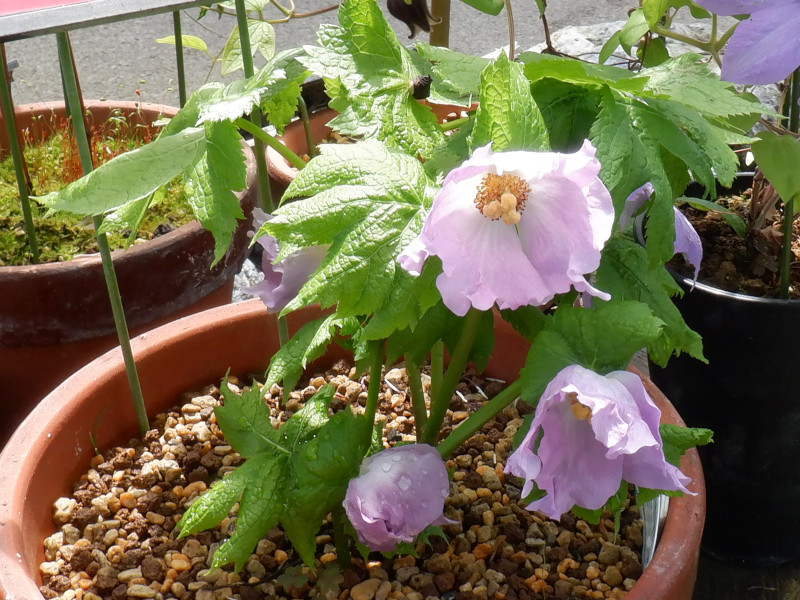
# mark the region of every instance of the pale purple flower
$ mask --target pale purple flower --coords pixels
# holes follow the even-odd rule
[[[599,267],[601,251],[613,228],[614,212],[610,194],[598,177],[600,164],[595,157],[595,149],[587,139],[579,151],[572,154],[549,152],[512,151],[493,153],[488,145],[477,149],[469,159],[448,174],[419,235],[399,256],[400,265],[413,275],[419,274],[426,258],[433,254],[441,258],[443,271],[436,280],[446,307],[462,317],[471,307],[486,311],[496,303],[502,309],[515,309],[524,305],[541,305],[572,288],[608,300],[610,296],[590,285],[584,276]]]
[[[278,241],[270,235],[263,235],[256,240],[263,248],[261,265],[264,278],[261,282],[244,290],[259,297],[265,305],[270,313],[278,313],[295,297],[302,286],[307,282],[309,277],[317,268],[325,256],[328,246],[313,246],[292,254],[278,262],[274,263],[279,251]],[[256,208],[253,215],[255,231],[259,230],[263,224],[273,217]]]
[[[718,15],[750,15],[740,22],[726,45],[722,62],[721,78],[732,83],[754,85],[775,83],[783,80],[800,66],[800,0],[696,0],[701,6]]]
[[[444,501],[449,492],[449,481],[445,465],[440,455],[432,446],[424,444],[410,444],[384,450],[365,459],[362,464],[359,476],[350,480],[344,502],[345,511],[361,542],[376,551],[392,551],[399,542],[412,542],[418,534],[430,525],[442,525],[454,522],[443,516]]]
[[[556,520],[575,505],[591,510],[600,509],[618,489],[622,480],[645,488],[688,492],[686,486],[690,480],[664,458],[659,428],[660,412],[646,391],[640,377],[627,371],[616,371],[604,376],[578,365],[570,365],[559,372],[546,388],[538,404],[529,430],[522,443],[508,459],[505,471],[525,479],[522,495],[530,494],[534,483],[547,494],[530,504],[527,509],[540,511]]]
[[[702,243],[698,233],[686,217],[677,207],[673,207],[674,213],[674,219],[675,237],[673,251],[676,254],[680,253],[694,268],[694,282],[696,282],[699,272],[703,254]],[[653,193],[653,185],[649,182],[634,190],[628,197],[619,219],[619,225],[622,229],[627,226],[635,214]]]

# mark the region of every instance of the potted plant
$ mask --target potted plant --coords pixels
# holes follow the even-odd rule
[[[705,182],[734,175],[736,158],[719,133],[729,119],[685,92],[699,87],[738,111],[752,112],[753,102],[739,98],[691,55],[636,74],[566,58],[534,55],[480,59],[421,44],[414,55],[398,42],[374,0],[347,0],[339,9],[340,26],[323,25],[318,46],[277,56],[254,78],[234,86],[201,88],[168,126],[179,156],[212,132],[224,136],[237,124],[272,145],[275,140],[240,117],[254,107],[270,107],[277,118],[294,105],[289,83],[312,72],[323,77],[337,116],[331,126],[361,142],[329,145],[299,171],[283,197],[289,201],[269,215],[255,236],[265,248],[265,281],[259,295],[284,325],[280,349],[272,356],[263,389],[254,383],[242,397],[223,383],[223,406],[214,413],[230,445],[249,460],[196,501],[179,521],[181,536],[212,527],[240,500],[236,529],[211,559],[211,567],[245,564],[261,538],[280,522],[297,560],[317,567],[317,531],[330,512],[337,560],[349,565],[350,548],[385,552],[443,521],[448,486],[444,460],[518,398],[537,408],[523,424],[513,451],[495,472],[516,478],[523,506],[558,520],[571,509],[575,519],[602,523],[628,502],[629,483],[638,486],[635,503],[692,491],[691,484],[678,467],[681,450],[710,440],[710,431],[658,426],[658,409],[642,379],[624,369],[643,346],[662,364],[676,351],[702,356],[701,345],[668,298],[676,290],[662,263],[686,245],[672,201],[686,184],[689,167]],[[328,412],[329,387],[296,403],[284,430],[274,428],[262,401],[262,390],[293,389],[308,364],[321,356],[334,338],[342,339],[368,378],[363,409]],[[511,370],[517,378],[453,429],[442,426],[467,363],[484,366],[495,353],[494,324],[503,319],[531,346]],[[428,479],[393,468],[395,449],[372,443],[380,398],[381,369],[402,359],[408,380],[414,442],[402,451],[433,457]],[[626,221],[626,209],[648,181],[654,190],[643,208],[650,218],[647,249],[635,244]],[[477,107],[459,119],[442,125],[416,95],[429,86],[430,99]],[[314,304],[329,312],[310,320],[288,339],[284,317]],[[71,210],[88,203],[83,187],[47,199],[50,207]],[[649,577],[658,592],[639,591],[649,599],[672,588],[655,569]],[[431,389],[426,395],[419,367],[430,356]],[[553,596],[556,582],[539,575],[538,594]],[[94,173],[97,185],[114,174],[113,160]],[[224,163],[209,164],[211,176],[225,178]],[[118,207],[120,198],[102,199],[103,209]],[[691,580],[674,597],[689,597]],[[697,553],[687,550],[690,573]],[[143,585],[136,576],[124,585]]]
[[[654,57],[664,57],[659,50],[665,38],[677,37],[706,51],[721,65],[721,79],[744,86],[744,94],[756,88],[782,81],[784,120],[766,110],[761,123],[768,128],[742,149],[752,152],[756,174],[741,174],[732,191],[712,183],[679,200],[696,225],[703,245],[704,267],[698,272],[677,263],[672,273],[685,293],[674,301],[690,327],[702,336],[707,365],[680,355],[664,366],[651,366],[651,378],[667,394],[690,424],[701,422],[715,431],[716,444],[700,449],[705,468],[710,506],[703,546],[713,557],[738,563],[773,565],[798,559],[800,553],[794,541],[800,522],[793,509],[800,500],[800,483],[784,466],[797,460],[800,450],[791,425],[797,413],[793,402],[795,383],[792,370],[784,367],[784,359],[800,341],[797,335],[800,313],[796,289],[797,234],[792,229],[797,210],[793,202],[800,188],[795,166],[800,158],[798,135],[798,43],[766,48],[761,31],[767,26],[775,37],[797,20],[797,3],[779,2],[746,8],[732,7],[723,2],[701,0],[692,9],[696,16],[711,19],[710,40],[693,40],[674,35],[668,27],[679,7],[671,2],[663,21],[643,10],[629,19],[626,30],[644,27],[656,39]],[[742,545],[734,532],[741,511],[757,505],[761,522],[751,541]],[[718,32],[718,17],[740,12],[752,14]],[[703,198],[718,195],[717,205]],[[746,409],[756,405],[760,407],[756,414]]]

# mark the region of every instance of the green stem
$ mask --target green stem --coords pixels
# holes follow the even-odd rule
[[[186,89],[182,33],[182,29],[180,17],[180,10],[173,12],[173,24],[175,40],[177,76],[178,77],[179,97],[180,107],[184,107],[186,100]]]
[[[791,265],[793,258],[792,246],[793,232],[794,208],[794,197],[784,203],[784,211],[782,229],[783,234],[781,248],[780,288],[780,296],[785,299],[788,298],[791,270]]]
[[[657,24],[650,30],[653,32],[663,37],[679,41],[697,48],[706,52],[713,53],[714,49],[709,42],[703,42],[694,38],[672,31]]]
[[[796,133],[800,132],[800,105],[797,104],[800,99],[800,68],[797,68],[792,74],[789,80],[790,89],[789,94],[788,127],[791,132]]]
[[[5,118],[6,127],[19,195],[23,217],[24,228],[31,256],[31,262],[35,264],[39,262],[40,256],[29,196],[28,178],[26,177],[24,157],[17,132],[13,102],[7,74],[8,70],[4,44],[0,44],[0,67],[2,71],[0,75],[0,107]]]
[[[431,390],[436,390],[441,388],[444,370],[444,345],[441,340],[437,340],[434,344],[431,351]]]
[[[372,425],[375,421],[382,382],[383,350],[383,340],[374,340],[369,343],[369,375],[370,379],[367,394],[367,399],[365,409],[365,414],[370,424],[368,434],[371,440],[372,430]]]
[[[418,438],[423,434],[428,419],[427,408],[425,402],[420,370],[418,365],[406,354],[405,359],[406,371],[408,379],[408,385],[410,393],[415,420],[415,428]]]
[[[97,233],[96,236],[114,321],[121,349],[138,424],[142,437],[150,428],[136,366],[130,343],[130,339],[120,293],[109,246],[105,233]],[[67,104],[70,109],[80,159],[84,174],[91,172],[93,168],[90,149],[79,98],[79,93],[68,35],[66,32],[57,32],[58,52]],[[102,216],[93,216],[93,224],[97,232],[102,222]]]
[[[510,0],[504,0],[504,2],[507,14],[507,21],[509,45],[508,56],[509,61],[513,61],[515,56],[515,27],[511,4]]]
[[[266,132],[260,127],[245,119],[239,118],[236,122],[236,126],[252,134],[257,141],[259,140],[274,149],[293,166],[298,169],[304,168],[306,164],[304,160],[283,144],[274,137]]]
[[[453,130],[459,128],[469,122],[469,117],[464,117],[462,118],[454,119],[440,124],[440,130],[444,132]]]
[[[256,137],[254,141],[254,150],[256,162],[259,194],[262,209],[269,214],[273,214],[274,208],[265,153],[265,149],[263,141]],[[251,46],[247,21],[247,14],[245,6],[245,0],[235,0],[237,23],[240,39],[244,74],[247,79],[253,77],[254,71]],[[250,113],[250,122],[261,130],[261,111],[257,108]]]
[[[434,19],[438,19],[440,22],[432,26],[429,37],[429,41],[430,45],[444,47],[449,47],[450,24],[451,0],[432,0],[431,5],[431,14]]]
[[[440,386],[431,390],[431,409],[430,416],[423,435],[423,442],[433,445],[437,444],[439,432],[451,399],[466,366],[481,319],[483,315],[482,311],[470,308],[465,318],[463,328]]]
[[[516,380],[471,415],[457,427],[436,447],[443,458],[447,458],[453,453],[475,433],[481,429],[488,421],[519,397],[521,389],[521,380]]]
[[[348,537],[345,531],[344,525],[345,521],[344,510],[343,506],[339,506],[336,510],[332,511],[333,538],[337,556],[337,561],[340,567],[343,571],[347,569],[351,566],[351,557],[348,544]]]
[[[300,117],[304,130],[309,157],[313,158],[318,155],[318,151],[313,139],[309,115],[305,101],[301,94],[298,98],[298,106]]]
[[[279,343],[281,347],[285,346],[289,339],[288,325],[286,317],[284,315],[283,317],[279,316],[277,320]]]

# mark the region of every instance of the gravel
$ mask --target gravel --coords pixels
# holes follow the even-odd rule
[[[417,544],[418,557],[370,555],[367,561],[355,557],[348,569],[340,572],[327,523],[317,536],[317,560],[313,571],[302,563],[279,528],[271,529],[237,574],[230,567],[209,571],[211,556],[236,525],[235,511],[214,529],[178,540],[172,531],[184,510],[217,479],[244,461],[227,443],[216,423],[213,408],[219,401],[219,388],[211,386],[182,396],[176,409],[155,418],[154,427],[143,439],[96,456],[70,496],[53,502],[54,533],[44,541],[45,562],[40,565],[45,599],[85,600],[141,598],[191,600],[254,600],[258,598],[302,598],[372,600],[575,599],[623,598],[641,574],[641,521],[635,507],[624,510],[618,535],[609,516],[594,527],[568,513],[558,523],[524,509],[519,501],[519,481],[505,476],[502,469],[511,447],[510,439],[530,409],[525,405],[507,408],[462,447],[446,464],[454,473],[444,515],[460,523],[443,527],[450,541],[433,536],[429,546]],[[281,388],[273,386],[265,396],[275,425],[285,421],[313,392],[328,380],[338,387],[332,409],[362,410],[366,395],[365,381],[350,379],[356,370],[341,362],[311,378],[280,407]],[[388,417],[384,441],[386,445],[402,440],[413,440],[413,414],[403,386],[405,371],[400,367],[388,371],[379,409]],[[451,404],[448,420],[473,410],[502,389],[502,384],[468,372]]]

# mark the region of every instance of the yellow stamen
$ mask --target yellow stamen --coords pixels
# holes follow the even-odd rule
[[[590,420],[591,416],[591,409],[578,401],[576,392],[572,392],[567,395],[571,404],[571,410],[574,417],[579,420]]]
[[[518,176],[510,174],[498,175],[490,172],[483,179],[475,199],[475,203],[479,211],[487,218],[491,220],[501,219],[506,225],[516,225],[520,221],[530,189],[527,183]]]

